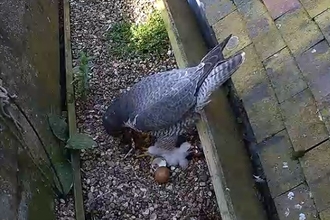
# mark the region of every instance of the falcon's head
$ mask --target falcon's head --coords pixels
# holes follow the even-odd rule
[[[124,132],[125,130],[124,123],[126,119],[126,122],[128,117],[127,110],[128,109],[122,108],[122,101],[118,98],[116,98],[107,109],[102,118],[103,124],[104,127],[107,133],[112,136],[117,137],[121,136]]]
[[[130,112],[129,109],[130,106],[125,102],[125,104],[122,100],[118,101],[116,100],[110,105],[104,114],[102,118],[104,127],[107,133],[113,137],[120,139],[120,145],[123,146],[128,146],[126,145],[132,146],[132,141],[134,142],[134,146],[138,147],[143,146],[150,146],[149,142],[154,141],[149,135],[137,132],[130,128],[125,126],[125,122],[128,120],[128,116]]]
[[[116,112],[111,112],[110,115],[107,111],[103,116],[102,121],[103,119],[103,125],[107,133],[112,136],[117,137],[121,136],[125,130],[125,129],[123,126],[123,122],[120,116],[119,118],[117,114],[116,116]]]

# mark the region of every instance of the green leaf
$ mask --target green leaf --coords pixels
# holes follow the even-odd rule
[[[57,172],[58,176],[60,180],[60,184],[57,177],[55,177],[55,182],[56,186],[63,195],[67,195],[70,191],[73,185],[73,171],[70,162],[66,161],[67,162],[63,162],[55,163],[54,165]],[[63,186],[63,190],[62,188]]]
[[[86,149],[93,148],[97,146],[97,143],[89,136],[85,134],[79,133],[77,133],[73,135],[67,142],[66,148],[81,150],[82,149]]]
[[[68,126],[64,118],[60,116],[53,114],[49,114],[48,117],[48,122],[53,133],[58,139],[63,141],[67,141],[69,137]]]

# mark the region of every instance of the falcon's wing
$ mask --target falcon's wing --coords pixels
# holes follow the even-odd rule
[[[198,80],[197,76],[201,73],[195,72],[198,69],[195,67],[184,69],[174,70],[159,74],[154,75],[149,78],[146,78],[142,80],[131,89],[130,94],[130,98],[134,103],[135,108],[133,113],[130,115],[128,125],[141,131],[154,131],[171,126],[180,120],[186,112],[187,113],[196,103],[196,97],[194,96]]]
[[[177,69],[153,75],[145,78],[135,85],[131,92],[132,96],[132,101],[134,102],[135,110],[129,117],[128,125],[142,131],[155,131],[161,129],[167,128],[181,120],[185,114],[192,110],[195,105],[197,100],[196,97],[199,88],[215,66],[223,60],[222,51],[225,46],[231,37],[230,34],[225,40],[216,46],[209,52],[204,57],[198,66],[184,69]]]

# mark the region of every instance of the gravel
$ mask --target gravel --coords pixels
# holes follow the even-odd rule
[[[82,181],[84,197],[84,202],[87,218],[92,216],[96,219],[177,219],[220,219],[213,188],[205,160],[200,158],[193,159],[186,170],[172,167],[170,181],[166,184],[160,185],[156,183],[150,170],[150,157],[137,158],[138,151],[124,158],[128,149],[119,146],[118,141],[107,135],[103,129],[101,122],[102,115],[106,107],[116,95],[128,88],[144,76],[151,73],[176,68],[175,59],[169,45],[168,51],[163,54],[160,59],[155,57],[149,59],[136,57],[130,60],[120,60],[112,57],[106,37],[106,33],[114,22],[121,21],[124,17],[139,22],[143,21],[148,13],[153,11],[152,5],[154,0],[132,0],[128,1],[112,0],[105,1],[97,0],[71,0],[71,29],[73,56],[73,66],[77,66],[77,59],[81,50],[86,50],[89,55],[93,56],[93,67],[91,72],[92,76],[90,83],[91,91],[86,101],[78,100],[76,104],[78,129],[92,136],[99,146],[95,149],[82,152]],[[61,199],[56,202],[57,219],[74,220],[74,209],[73,196],[69,195],[66,200]]]

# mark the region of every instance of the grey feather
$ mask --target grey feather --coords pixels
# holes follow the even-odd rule
[[[227,59],[220,61],[221,64],[216,66],[211,72],[208,76],[203,82],[198,93],[197,100],[197,104],[195,110],[197,112],[204,108],[206,104],[210,101],[209,99],[212,93],[231,77],[231,76],[240,66],[244,61],[245,59],[245,54],[244,52],[233,56]]]
[[[192,113],[187,115],[176,123],[168,127],[166,127],[162,129],[154,131],[151,131],[150,134],[158,138],[160,137],[164,137],[175,136],[183,134],[196,123],[199,118],[199,115],[194,112]]]
[[[129,116],[129,121],[134,122],[133,126],[138,130],[145,131],[153,131],[168,127],[176,123],[193,107],[196,102],[196,98],[194,94],[197,86],[199,73],[195,70],[199,70],[195,67],[183,70],[174,70],[160,74],[153,80],[148,80],[142,81],[135,87],[131,89],[131,93],[138,97],[135,104],[135,108]]]
[[[154,74],[144,78],[136,84],[127,92],[120,95],[114,101],[108,108],[103,118],[104,125],[109,134],[114,133],[125,127],[129,127],[138,131],[149,132],[155,136],[159,137],[176,135],[182,132],[186,126],[196,122],[196,113],[208,103],[210,95],[217,88],[230,78],[235,71],[244,61],[244,54],[240,53],[227,59],[224,59],[221,52],[230,38],[230,36],[214,48],[203,58],[198,66],[194,67],[173,70]]]
[[[198,84],[196,92],[198,92],[198,91],[212,69],[223,60],[224,60],[222,53],[223,50],[229,41],[232,36],[232,34],[230,34],[227,38],[215,47],[210,51],[208,52],[206,56],[204,56],[200,63],[204,63],[204,73],[201,77]]]

